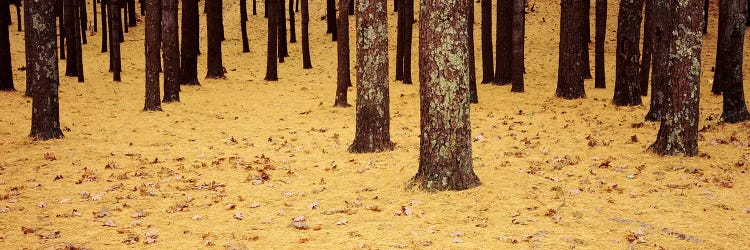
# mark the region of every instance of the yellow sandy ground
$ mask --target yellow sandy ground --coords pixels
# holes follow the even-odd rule
[[[18,92],[0,94],[0,249],[63,247],[70,243],[95,249],[149,248],[154,249],[181,249],[246,247],[255,249],[352,248],[463,248],[474,249],[545,248],[623,249],[632,246],[649,249],[740,249],[750,246],[750,178],[747,173],[750,162],[748,123],[732,125],[718,123],[722,98],[709,94],[715,48],[716,6],[712,5],[711,33],[707,34],[703,60],[700,157],[659,157],[645,151],[654,140],[659,124],[641,122],[649,107],[616,107],[611,104],[617,8],[615,1],[610,1],[607,53],[608,89],[593,89],[593,81],[586,80],[587,99],[570,101],[555,98],[559,4],[550,0],[533,2],[535,10],[527,16],[526,94],[511,94],[508,86],[479,85],[480,104],[472,106],[474,168],[484,185],[464,192],[426,193],[405,188],[418,167],[418,85],[391,84],[392,139],[397,145],[393,152],[374,154],[351,154],[346,151],[354,136],[355,108],[333,108],[336,69],[335,44],[325,35],[324,2],[311,2],[311,35],[314,70],[302,70],[299,43],[290,45],[290,58],[279,67],[280,82],[263,82],[265,67],[265,18],[250,16],[251,54],[240,54],[237,0],[225,1],[227,41],[223,45],[227,80],[203,80],[201,87],[183,87],[180,103],[163,105],[165,112],[142,112],[144,87],[143,24],[130,30],[123,47],[123,82],[115,84],[107,70],[108,55],[99,53],[100,36],[92,37],[84,49],[87,82],[79,85],[74,78],[62,77],[60,90],[61,118],[65,139],[38,143],[28,139],[31,100],[23,96],[25,76],[20,70],[15,75]],[[11,32],[15,68],[23,65],[22,33]],[[391,56],[395,57],[395,15],[389,15]],[[289,225],[296,216],[304,216],[308,230],[298,230]],[[482,67],[479,58],[479,7],[477,3],[477,67]],[[199,68],[205,75],[205,37]],[[356,91],[350,90],[351,104]]]

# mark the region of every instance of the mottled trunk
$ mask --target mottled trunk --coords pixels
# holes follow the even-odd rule
[[[10,17],[0,16],[0,91],[11,91],[15,90],[13,79],[12,70],[12,63],[10,49],[9,27],[10,21]],[[8,13],[9,9],[9,5],[8,0],[0,0],[0,13]]]
[[[277,47],[278,39],[277,35],[278,29],[278,20],[277,16],[278,12],[278,5],[277,0],[266,0],[267,5],[268,5],[266,13],[268,13],[268,27],[267,56],[267,60],[266,75],[264,79],[267,81],[278,81],[277,61],[278,45]],[[306,8],[306,0],[303,4],[303,13],[305,12]],[[304,39],[303,42],[304,45]]]
[[[404,11],[398,12],[397,17],[397,25],[396,54],[395,77],[395,81],[399,81],[403,79],[404,50],[405,20],[405,13]],[[400,5],[404,4],[405,0],[397,0],[393,4]]]
[[[76,45],[77,41],[80,41],[80,34],[76,34],[76,26],[78,26],[78,19],[74,16],[77,11],[76,2],[79,0],[63,0],[63,16],[64,25],[66,32],[66,38],[67,42],[66,47],[66,53],[67,57],[66,62],[66,71],[65,76],[77,76],[78,74],[77,60],[78,56],[76,54]]]
[[[672,25],[672,12],[670,8],[671,0],[651,0],[653,3],[652,8],[653,26],[652,30],[653,34],[653,71],[651,83],[651,90],[650,107],[649,111],[645,117],[646,121],[660,121],[664,118],[664,114],[666,109],[666,103],[669,103],[669,96],[666,90],[671,84],[672,79],[669,74],[670,70],[669,66],[670,58],[669,49],[672,41],[671,37]]]
[[[326,33],[330,33],[334,35],[335,38],[336,30],[337,30],[335,26],[336,24],[335,2],[335,0],[326,0],[326,22],[327,26]]]
[[[497,4],[496,47],[496,63],[494,83],[498,85],[504,85],[512,83],[512,74],[511,70],[512,60],[512,0],[498,0]]]
[[[702,37],[700,29],[702,24],[700,0],[687,0],[682,2],[675,1],[671,7],[672,15],[673,28],[670,32],[673,40],[670,44],[670,74],[672,78],[671,86],[667,86],[666,91],[671,98],[655,142],[650,148],[659,155],[676,155],[695,156],[698,152],[699,99],[700,95],[699,88],[700,82]]]
[[[650,72],[653,49],[653,0],[645,0],[644,23],[644,29],[643,34],[644,34],[642,54],[640,66],[640,91],[642,96],[647,96],[648,92],[648,87]]]
[[[511,92],[524,92],[524,80],[525,64],[524,60],[525,56],[524,54],[525,18],[525,0],[513,0],[513,15],[512,38],[512,85]],[[587,53],[584,57],[588,57]]]
[[[161,4],[159,0],[146,0],[146,5],[147,14],[145,17],[145,61],[146,65],[145,86],[145,98],[144,111],[162,111],[160,100],[160,56],[161,40],[158,34],[161,26],[159,15],[159,9],[161,8]],[[187,1],[183,1],[183,5],[186,5]]]
[[[482,60],[482,79],[481,83],[490,83],[494,81],[494,73],[492,39],[492,0],[481,0],[481,38]]]
[[[130,27],[134,27],[137,25],[136,10],[135,4],[135,0],[127,0],[128,10],[128,24]]]
[[[110,52],[111,70],[113,73],[113,81],[121,82],[121,67],[120,38],[121,32],[120,21],[120,9],[119,5],[118,0],[109,0],[109,10],[110,14],[109,16],[111,24],[110,35]]]
[[[557,83],[556,96],[565,99],[570,99],[585,98],[584,81],[581,72],[582,63],[580,59],[584,53],[582,43],[582,25],[580,25],[580,20],[583,15],[581,5],[581,0],[562,0],[561,5],[560,32],[558,72],[558,79]]]
[[[368,153],[393,150],[393,144],[390,139],[389,84],[388,71],[388,30],[386,8],[387,0],[360,0],[356,9],[356,31],[357,78],[356,123],[356,131],[354,141],[348,150],[353,153]]]
[[[103,53],[108,51],[108,29],[110,25],[108,20],[107,9],[107,0],[101,0],[100,7],[101,5],[101,12],[100,10],[101,15],[102,27],[102,41],[101,52]]]
[[[249,43],[247,35],[247,23],[248,19],[247,14],[247,0],[240,0],[240,16],[242,47],[242,53],[246,53],[250,52]]]
[[[46,140],[58,138],[62,138],[63,134],[60,128],[58,93],[59,79],[59,74],[56,44],[55,5],[55,1],[25,1],[26,15],[30,17],[26,19],[27,28],[25,32],[25,38],[28,42],[25,55],[26,55],[27,68],[33,70],[26,80],[28,82],[27,86],[33,86],[32,115],[30,137],[34,140]]]
[[[310,50],[309,45],[309,19],[308,0],[302,0],[301,7],[302,11],[301,16],[301,29],[302,35],[301,33],[302,45],[303,69],[312,69]],[[269,27],[270,29],[270,22]]]
[[[591,79],[592,77],[590,67],[589,49],[590,37],[590,0],[581,1],[582,7],[581,5],[583,15],[580,21],[583,30],[582,34],[583,36],[581,40],[583,48],[582,61],[582,75],[584,79]]]
[[[412,84],[412,72],[411,68],[412,58],[412,46],[413,34],[414,12],[414,0],[405,0],[405,4],[402,9],[406,16],[405,24],[404,37],[404,47],[403,64],[404,62],[403,71],[403,84]]]
[[[622,0],[620,6],[618,20],[616,60],[616,78],[613,102],[616,106],[636,106],[642,104],[640,92],[639,57],[640,34],[643,5],[643,0]]]
[[[199,52],[199,9],[198,0],[182,0],[182,20],[181,33],[182,37],[181,50],[181,64],[180,68],[181,72],[180,80],[182,85],[201,85],[198,79],[197,66],[197,59]]]
[[[295,17],[295,13],[293,9],[294,1],[295,0],[289,0],[289,10],[288,8],[289,16],[289,37],[290,35],[289,43],[297,43],[296,36]]]
[[[82,44],[86,44],[88,43],[87,38],[88,18],[86,4],[86,0],[76,0],[77,2],[78,11],[77,13],[78,17],[79,29],[79,33]]]
[[[468,22],[467,32],[468,42],[467,40],[468,48],[468,52],[467,64],[469,72],[469,95],[470,103],[478,103],[478,98],[476,82],[476,62],[474,44],[474,0],[469,0],[467,6],[467,24]]]
[[[347,107],[351,106],[347,101],[347,90],[350,85],[351,87],[350,66],[349,30],[348,14],[347,16],[349,0],[340,0],[339,5],[340,3],[337,27],[338,29],[338,37],[337,46],[338,52],[337,83],[336,96],[334,106],[337,107]]]
[[[222,37],[222,21],[221,17],[222,9],[221,1],[213,1],[206,1],[207,38],[208,42],[207,74],[205,78],[219,79],[224,78],[225,68],[223,67],[222,56],[222,49],[221,45]]]
[[[750,119],[750,113],[748,113],[744,95],[742,70],[743,60],[743,50],[745,30],[745,23],[748,6],[746,0],[720,0],[719,20],[725,19],[726,28],[723,33],[718,34],[718,40],[727,40],[727,47],[723,54],[719,54],[717,49],[717,65],[724,65],[719,69],[717,66],[717,71],[722,70],[722,82],[717,84],[723,88],[723,106],[722,121],[733,123],[744,121]]]
[[[162,0],[162,48],[164,79],[164,93],[163,102],[179,102],[180,98],[179,94],[180,90],[179,78],[180,72],[180,62],[178,13],[178,0]]]
[[[416,175],[413,179],[413,185],[428,191],[449,190],[463,190],[478,186],[482,183],[473,171],[472,160],[469,91],[469,77],[466,70],[468,53],[467,32],[468,22],[465,9],[469,1],[456,1],[424,0],[421,5],[420,14],[419,48],[420,68],[420,130],[421,128],[419,167]],[[443,15],[452,15],[452,21],[446,24]]]

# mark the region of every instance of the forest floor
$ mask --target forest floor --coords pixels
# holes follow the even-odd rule
[[[355,132],[355,108],[333,108],[336,70],[335,44],[325,33],[324,2],[311,2],[311,38],[313,69],[302,70],[299,43],[289,45],[291,56],[279,67],[279,82],[264,82],[266,36],[262,8],[249,20],[252,53],[240,54],[238,0],[225,0],[226,40],[223,44],[227,80],[202,80],[199,87],[182,87],[181,103],[163,104],[164,112],[142,112],[144,92],[143,24],[131,29],[123,46],[123,82],[112,82],[107,69],[108,55],[100,52],[100,35],[92,36],[84,47],[86,83],[77,83],[75,78],[61,77],[60,110],[65,139],[40,142],[29,140],[31,99],[23,96],[25,77],[23,71],[15,71],[17,92],[0,93],[0,219],[0,249],[60,248],[70,244],[96,249],[149,248],[157,249],[240,248],[465,248],[475,249],[546,248],[624,249],[632,246],[649,249],[734,249],[750,246],[750,123],[720,124],[721,97],[710,94],[716,35],[716,4],[712,2],[710,26],[704,45],[699,157],[660,157],[646,150],[656,137],[659,124],[642,121],[649,106],[619,107],[612,105],[617,4],[610,0],[607,41],[607,89],[593,89],[593,80],[586,80],[587,98],[573,101],[555,98],[559,20],[559,4],[554,1],[531,1],[535,9],[527,15],[526,60],[526,93],[510,93],[510,86],[479,85],[479,101],[471,109],[474,168],[483,185],[466,191],[431,193],[406,189],[417,170],[419,150],[419,86],[390,82],[391,128],[395,151],[376,154],[353,154],[346,152]],[[13,68],[23,67],[23,33],[12,32]],[[479,7],[477,3],[476,47],[478,80],[482,80],[479,39]],[[395,14],[389,14],[391,59],[395,58]],[[205,75],[205,28],[202,35],[199,75]],[[415,55],[413,80],[418,81],[417,59]],[[349,90],[350,104],[354,104],[355,90]],[[290,226],[297,216],[298,228]]]

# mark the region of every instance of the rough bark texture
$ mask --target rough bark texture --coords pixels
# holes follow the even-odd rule
[[[303,69],[312,69],[310,50],[309,45],[309,17],[308,0],[302,0],[301,6],[302,12],[301,14],[302,44]],[[270,29],[270,22],[269,27]]]
[[[350,85],[351,87],[350,66],[349,32],[348,9],[349,0],[340,0],[340,3],[337,28],[338,28],[338,37],[337,46],[338,52],[337,83],[336,96],[334,106],[339,107],[348,107],[350,106],[347,101],[347,90]]]
[[[295,13],[293,8],[294,4],[294,0],[289,0],[289,6],[288,10],[289,16],[289,34],[290,38],[289,39],[289,43],[297,43],[296,36],[295,17]]]
[[[145,98],[144,111],[161,111],[160,94],[160,53],[161,43],[160,38],[158,35],[160,29],[159,10],[161,6],[160,1],[156,0],[146,0],[146,5],[147,14],[145,18],[145,61],[146,65],[145,86]],[[187,1],[184,1],[183,4],[184,6]]]
[[[242,53],[246,53],[250,52],[249,43],[247,35],[247,23],[248,19],[247,14],[247,0],[240,0],[240,19],[241,29],[242,49]]]
[[[412,46],[413,34],[414,12],[414,0],[405,0],[405,4],[403,9],[406,17],[405,24],[404,37],[403,74],[403,78],[402,80],[404,84],[412,84]]]
[[[650,107],[649,111],[645,117],[646,121],[660,121],[663,119],[667,103],[669,98],[668,93],[665,92],[667,87],[671,85],[671,79],[669,75],[669,63],[670,59],[669,52],[669,48],[671,43],[672,17],[672,13],[670,9],[671,0],[653,0],[652,10],[653,22],[653,63],[653,71],[651,83],[651,94]]]
[[[745,30],[745,23],[747,11],[747,2],[744,0],[720,0],[719,15],[720,22],[725,22],[726,27],[723,33],[718,34],[718,40],[728,40],[725,44],[728,47],[723,51],[717,51],[717,65],[723,66],[717,70],[722,70],[722,82],[718,83],[714,83],[722,87],[723,91],[723,106],[722,121],[733,123],[744,121],[750,119],[750,113],[748,113],[744,95],[742,70],[743,60],[743,50]]]
[[[616,79],[613,103],[618,106],[636,106],[642,104],[640,92],[639,58],[640,56],[639,48],[640,42],[640,30],[642,18],[643,0],[621,0],[618,21],[616,59]]]
[[[25,5],[26,15],[30,18],[26,19],[27,28],[25,32],[25,37],[28,41],[26,52],[27,67],[31,72],[27,79],[28,85],[33,86],[32,116],[30,137],[35,140],[46,140],[58,138],[62,138],[63,134],[60,128],[58,91],[59,81],[59,75],[56,40],[55,9],[55,1],[26,1]]]
[[[421,135],[420,140],[420,161],[417,174],[413,179],[414,185],[422,189],[431,191],[446,190],[462,190],[475,187],[481,184],[472,167],[472,158],[469,98],[469,77],[466,70],[466,64],[469,52],[466,38],[468,22],[465,9],[468,1],[423,0],[421,4],[419,38],[420,118]]]
[[[107,52],[108,50],[108,36],[109,38],[108,32],[109,24],[107,12],[107,0],[101,0],[100,7],[101,5],[101,12],[100,10],[101,15],[102,25],[102,45],[101,52]]]
[[[207,73],[206,78],[211,78],[215,79],[224,78],[225,69],[224,69],[222,61],[222,50],[221,46],[222,36],[222,31],[223,27],[221,18],[222,8],[221,2],[213,0],[211,1],[206,1],[206,11],[208,46]]]
[[[590,69],[589,46],[590,40],[590,0],[585,0],[581,2],[582,4],[582,17],[580,23],[582,26],[582,34],[583,36],[581,40],[582,41],[583,51],[584,52],[581,59],[582,61],[582,74],[584,79],[591,79],[592,77]]]
[[[0,16],[0,91],[11,91],[15,90],[13,79],[12,70],[12,63],[10,49],[9,30],[10,18],[6,16]],[[9,9],[8,7],[9,5],[8,0],[0,0],[0,13],[8,13]]]
[[[482,60],[482,79],[481,83],[490,83],[494,81],[494,66],[493,62],[492,33],[492,0],[481,0],[481,38]]]
[[[511,64],[512,60],[512,0],[498,0],[497,4],[496,47],[496,65],[494,83],[498,85],[503,85],[510,84],[512,80]]]
[[[695,156],[698,152],[698,137],[700,85],[702,36],[700,28],[702,24],[700,0],[678,0],[671,6],[673,27],[670,33],[672,35],[669,52],[670,56],[670,72],[672,79],[671,86],[668,86],[666,91],[671,98],[655,142],[650,148],[659,155],[676,155]]]
[[[525,0],[513,0],[513,14],[512,37],[512,85],[511,92],[524,92],[524,70],[525,72],[524,53],[525,19]],[[586,53],[585,58],[588,58],[588,53]]]
[[[642,46],[642,54],[640,66],[640,91],[642,96],[647,96],[648,92],[648,86],[650,75],[651,64],[653,49],[653,7],[653,0],[645,0],[644,23],[644,37]]]
[[[354,141],[349,148],[350,153],[367,153],[393,150],[393,144],[390,139],[389,84],[388,71],[388,30],[386,8],[386,0],[359,0],[356,9],[356,44],[357,66],[356,132]]]
[[[582,27],[579,20],[582,16],[581,0],[562,0],[561,5],[559,56],[558,81],[557,83],[556,96],[567,99],[585,98],[584,84],[581,67],[583,66],[580,59],[584,53],[582,44]]]
[[[180,62],[178,13],[178,0],[162,0],[162,52],[164,68],[164,93],[163,102],[179,102],[180,98],[179,94],[180,90],[179,78],[180,72]]]
[[[469,95],[470,103],[478,103],[478,96],[476,82],[476,65],[474,43],[474,1],[470,0],[467,6],[467,21],[468,25],[467,30],[468,44],[468,49],[469,55],[467,59],[467,64],[469,71]]]
[[[122,32],[121,34],[120,19],[120,9],[118,0],[108,0],[109,2],[110,21],[111,25],[110,34],[110,58],[113,75],[113,81],[121,81],[121,64],[120,43]]]
[[[182,20],[181,33],[182,37],[181,50],[181,64],[180,68],[181,72],[180,81],[182,85],[201,85],[198,79],[197,66],[197,59],[199,52],[199,9],[198,0],[182,0]]]
[[[278,40],[277,34],[278,30],[278,20],[277,16],[278,12],[278,5],[277,0],[265,0],[268,5],[267,9],[268,17],[268,30],[267,53],[267,62],[266,75],[264,79],[267,81],[278,81],[277,62],[277,58],[278,48],[277,44]],[[305,3],[303,3],[303,14],[306,9]]]

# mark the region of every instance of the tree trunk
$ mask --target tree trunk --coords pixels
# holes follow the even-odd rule
[[[336,97],[334,105],[336,107],[351,107],[347,100],[347,90],[350,85],[351,87],[350,66],[349,30],[348,9],[349,0],[340,0],[339,13],[337,22],[338,36],[339,38],[337,42],[338,55],[337,82]]]
[[[645,0],[644,23],[644,30],[643,49],[643,53],[641,58],[640,69],[640,91],[642,96],[647,96],[648,92],[648,87],[650,72],[653,49],[653,0]]]
[[[223,18],[223,0],[216,0],[219,2],[218,5],[219,6],[220,6],[218,13],[219,17],[219,23],[220,29],[219,29],[221,40],[221,41],[225,41],[226,40],[225,33]]]
[[[702,25],[700,0],[689,0],[671,5],[673,28],[670,32],[672,36],[669,50],[670,56],[670,72],[672,79],[671,86],[667,86],[666,91],[671,98],[655,142],[650,148],[659,155],[676,155],[695,156],[698,152],[699,96],[702,39],[700,31]]]
[[[135,27],[137,24],[136,11],[135,4],[135,0],[127,0],[128,10],[128,25],[131,27]]]
[[[257,15],[257,9],[256,11],[257,5],[257,0],[253,0],[252,5],[252,15]]]
[[[16,8],[17,26],[17,31],[19,32],[23,31],[22,27],[21,14],[21,5],[20,0],[19,0],[14,4]]]
[[[731,39],[718,39],[731,32],[732,27],[729,27],[729,18],[721,13],[722,12],[721,5],[721,0],[719,2],[719,7],[718,34],[716,50],[715,68],[713,82],[711,90],[712,94],[721,95],[723,91],[723,86],[720,84],[727,82],[723,79],[725,72],[732,72],[726,69],[728,65],[722,63],[722,59],[726,59],[728,57],[727,54],[734,53],[738,53],[735,51],[730,51],[728,50]],[[723,11],[727,12],[728,10]]]
[[[97,21],[98,23],[97,8],[98,8],[97,4],[97,0],[93,0],[92,7],[93,13],[92,18],[93,16],[93,29],[94,33],[97,33],[98,31],[98,26]]]
[[[267,62],[266,75],[264,79],[267,81],[278,81],[277,61],[278,45],[277,47],[278,39],[277,35],[278,29],[278,20],[277,16],[278,12],[278,5],[277,0],[266,0],[266,4],[268,5],[266,13],[268,13],[268,30],[267,53]],[[303,17],[307,9],[307,4],[307,0],[303,0]],[[306,23],[304,20],[303,22],[306,28]],[[304,37],[308,37],[304,33]],[[303,45],[305,41],[303,38]]]
[[[524,53],[525,19],[525,0],[514,0],[513,3],[512,48],[512,85],[511,92],[524,92],[524,74],[525,70]],[[586,58],[589,56],[586,52]],[[583,0],[588,1],[590,0]]]
[[[59,47],[60,59],[66,60],[66,54],[65,54],[67,47],[65,41],[67,35],[65,31],[65,26],[64,15],[65,17],[64,8],[64,0],[56,0],[55,11],[59,21],[58,23],[59,29],[60,42],[58,46]],[[25,15],[25,20],[27,24],[29,23],[26,17],[29,15]],[[24,12],[27,13],[29,12]]]
[[[404,52],[404,48],[405,22],[405,12],[397,12],[397,25],[396,54],[395,77],[395,81],[399,81],[403,79]],[[393,3],[399,5],[404,4],[405,0],[398,0]]]
[[[145,16],[146,14],[145,9],[145,5],[144,0],[139,0],[138,3],[139,1],[140,8],[140,12],[141,16]],[[99,0],[102,1],[106,1],[104,0]]]
[[[117,16],[116,14],[117,19],[113,19],[112,23],[113,22],[118,22],[118,24],[119,28],[117,29],[119,34],[118,36],[118,40],[120,43],[124,42],[124,35],[123,30],[127,33],[128,29],[127,25],[123,25],[125,22],[122,15],[125,12],[123,7],[125,6],[122,1],[126,1],[124,0],[120,0],[116,1],[119,3],[115,4],[113,0],[109,0],[113,3],[111,4],[116,6],[115,11],[109,11],[112,12],[117,12]]]
[[[412,44],[413,34],[414,12],[414,0],[405,0],[405,4],[402,9],[405,14],[406,18],[405,23],[404,37],[403,74],[403,84],[412,84],[412,73],[411,69],[412,57]]]
[[[84,82],[84,71],[83,66],[81,41],[82,37],[85,37],[85,34],[82,34],[82,29],[83,25],[78,25],[74,26],[76,36],[75,37],[75,43],[74,41],[75,48],[76,66],[75,64],[76,70],[76,75],[78,79],[78,82]],[[84,0],[75,0],[75,7],[73,11],[74,12],[73,17],[76,21],[76,24],[81,21],[80,16],[81,9],[86,10],[78,6]]]
[[[583,15],[581,21],[582,28],[583,30],[582,34],[583,36],[582,40],[583,52],[581,60],[582,60],[582,74],[584,79],[591,79],[592,77],[590,69],[589,46],[590,40],[590,0],[583,0],[581,5]]]
[[[388,29],[386,8],[387,0],[360,0],[356,9],[356,34],[357,48],[356,52],[358,65],[357,72],[356,128],[355,138],[348,150],[353,153],[367,153],[389,151],[393,149],[393,144],[390,139],[389,85],[388,68]]]
[[[743,50],[745,30],[745,21],[748,6],[746,0],[720,0],[719,15],[720,23],[724,22],[726,26],[723,33],[718,34],[718,40],[728,40],[725,44],[728,47],[723,51],[717,50],[717,65],[723,65],[719,70],[723,70],[721,80],[724,82],[716,83],[723,88],[723,107],[722,120],[726,122],[733,123],[744,121],[750,119],[750,113],[748,113],[744,95],[742,70],[743,58]],[[716,68],[718,73],[719,67]]]
[[[278,12],[279,18],[278,23],[279,31],[278,35],[279,41],[279,56],[280,62],[284,63],[284,58],[289,56],[287,42],[287,35],[286,30],[287,32],[285,5],[285,0],[278,0],[279,6],[279,14]],[[293,0],[288,0],[291,1]]]
[[[581,0],[562,0],[561,5],[561,19],[560,30],[558,79],[556,92],[556,96],[565,99],[570,99],[585,98],[584,82],[581,67],[583,66],[580,59],[584,53],[581,39],[583,38],[582,33],[582,25],[580,25],[580,20],[583,16],[581,5]]]
[[[642,18],[643,0],[626,0],[620,2],[620,8],[618,18],[617,43],[616,56],[616,78],[613,102],[616,106],[636,106],[642,104],[640,92],[639,58],[640,32]]]
[[[120,42],[121,29],[120,24],[121,24],[119,0],[109,0],[111,29],[110,32],[110,58],[112,67],[113,77],[113,81],[117,82],[121,81],[121,63]]]
[[[33,86],[32,119],[30,137],[34,140],[46,140],[58,138],[62,138],[63,134],[60,128],[59,115],[58,89],[59,83],[59,74],[56,44],[55,5],[55,1],[25,1],[26,15],[30,17],[26,19],[27,28],[25,32],[25,37],[28,42],[26,50],[27,69],[34,69],[26,80],[29,86]]]
[[[295,17],[295,13],[293,9],[294,1],[295,0],[289,0],[289,11],[288,9],[289,15],[289,19],[290,43],[297,43],[296,36]]]
[[[0,91],[14,91],[15,89],[13,80],[12,69],[12,63],[10,49],[9,27],[10,23],[10,18],[5,16],[0,16]],[[8,0],[0,0],[0,13],[9,13],[9,5]]]
[[[206,78],[219,79],[223,79],[225,71],[222,60],[222,49],[221,45],[222,37],[222,21],[221,17],[222,9],[221,1],[206,1],[206,13],[208,46],[207,73]]]
[[[335,0],[326,0],[326,13],[327,28],[326,33],[331,33],[332,35],[332,41],[336,41],[337,32],[336,23]]]
[[[354,0],[350,0],[349,5],[349,13],[347,14],[351,15],[354,15],[355,3],[355,1]],[[300,0],[296,0],[298,1]]]
[[[179,102],[180,98],[179,94],[180,90],[179,78],[180,72],[180,61],[178,15],[178,0],[162,0],[162,52],[164,68],[164,93],[163,102]]]
[[[302,0],[301,6],[302,12],[301,16],[302,32],[302,49],[303,65],[303,69],[310,69],[312,68],[310,51],[309,46],[309,19],[308,0]],[[270,29],[270,22],[269,27]]]
[[[81,38],[82,44],[87,44],[87,38],[88,18],[86,4],[86,0],[76,0],[77,2],[76,4],[78,8],[78,13],[77,11],[79,27],[80,32],[79,33]]]
[[[108,28],[110,25],[108,21],[107,14],[107,1],[109,0],[101,0],[100,7],[101,5],[101,10],[102,34],[102,47],[101,52],[107,52],[108,50]]]
[[[704,22],[702,27],[703,29],[703,34],[707,34],[708,30],[708,26],[709,10],[709,0],[704,0],[703,13],[703,18]]]
[[[29,55],[30,51],[29,48],[33,48],[33,45],[29,35],[31,28],[24,31],[24,46],[25,56],[27,68],[25,72],[26,80],[26,85],[25,96],[29,97],[33,97],[33,83],[31,80],[37,73],[36,69],[28,66],[35,64],[33,55]],[[28,25],[32,24],[30,15],[29,4],[24,4],[24,22]],[[55,12],[58,18],[62,18],[62,0],[57,0],[55,7]],[[62,19],[59,19],[60,23],[59,27],[62,28]],[[63,47],[61,46],[59,51],[64,51]],[[59,81],[59,72],[58,74],[58,83]],[[65,37],[61,35],[60,38]]]
[[[483,72],[482,79],[481,83],[485,84],[490,83],[494,81],[493,55],[492,40],[492,0],[481,0],[481,38],[482,60],[482,68]]]
[[[666,108],[666,103],[670,103],[667,91],[667,86],[671,86],[672,77],[670,77],[670,51],[672,24],[672,14],[669,0],[649,0],[653,2],[651,11],[653,19],[653,26],[652,30],[653,34],[653,71],[651,83],[651,94],[650,107],[649,111],[645,117],[646,121],[661,121],[664,117]]]
[[[419,64],[420,92],[420,161],[418,171],[413,180],[413,185],[428,191],[445,190],[463,190],[478,186],[482,183],[473,171],[472,160],[469,91],[469,78],[466,64],[468,55],[467,32],[468,20],[465,9],[468,1],[423,0],[421,5],[420,14]],[[453,22],[446,23],[442,16],[450,14]]]
[[[503,85],[510,84],[512,80],[511,64],[512,60],[512,5],[513,0],[498,0],[497,4],[496,47],[496,65],[494,83],[498,85]]]
[[[122,9],[121,17],[120,22],[121,20],[122,25],[121,27],[123,28],[125,33],[129,33],[128,16],[129,14],[127,1],[130,1],[128,0],[122,0],[120,1],[121,5],[121,11]]]
[[[198,0],[182,0],[182,23],[181,32],[182,36],[181,51],[181,64],[180,68],[181,72],[180,80],[182,85],[201,85],[198,79],[197,66],[197,59],[199,52],[199,7]]]
[[[595,48],[595,88],[606,88],[604,52],[606,36],[607,10],[607,0],[596,0],[596,9]]]
[[[63,0],[63,11],[64,17],[63,19],[66,32],[66,38],[67,42],[66,51],[67,56],[66,65],[66,71],[65,76],[77,76],[78,74],[77,60],[78,56],[76,54],[76,45],[77,41],[80,41],[80,35],[76,33],[76,26],[79,26],[77,18],[75,18],[75,14],[77,10],[76,3],[79,0]],[[77,40],[76,37],[79,37]]]
[[[146,65],[145,98],[144,111],[162,111],[160,100],[160,91],[159,87],[160,83],[160,56],[161,40],[158,34],[161,26],[159,15],[159,9],[161,8],[161,4],[159,0],[146,0],[146,9],[148,12],[145,18],[145,61]],[[183,7],[187,7],[188,2],[195,2],[197,8],[197,0],[193,1],[183,1]]]
[[[468,40],[467,42],[469,55],[468,53],[467,64],[469,72],[469,95],[470,103],[478,103],[478,98],[476,82],[476,62],[474,44],[474,1],[470,0],[466,7],[467,15],[467,21],[468,25],[467,34]]]
[[[242,42],[242,53],[246,53],[250,52],[249,43],[247,35],[247,23],[248,19],[247,14],[247,0],[240,0],[240,18]]]

